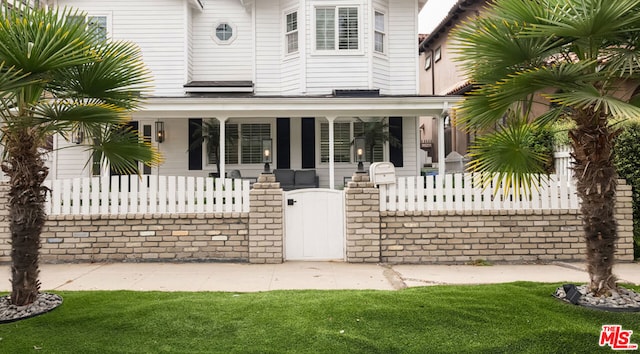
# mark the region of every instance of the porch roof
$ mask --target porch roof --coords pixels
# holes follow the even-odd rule
[[[140,110],[133,113],[134,117],[152,116],[156,118],[191,118],[196,117],[205,118],[210,117],[221,118],[292,117],[343,117],[366,116],[439,116],[450,107],[454,106],[463,98],[459,96],[392,96],[358,97],[310,96],[301,97],[265,96],[228,96],[221,95],[213,97],[151,97],[144,102]]]

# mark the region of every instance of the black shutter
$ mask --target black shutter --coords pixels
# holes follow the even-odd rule
[[[198,137],[194,136],[196,132],[201,130],[202,126],[202,118],[192,118],[188,120],[188,170],[202,170],[203,168],[202,159],[203,161],[202,143],[201,139],[198,139]]]
[[[402,130],[402,117],[389,117],[389,132],[391,137],[395,138],[394,140],[398,141],[400,145],[394,146],[390,144],[389,147],[390,162],[396,167],[403,167],[403,150],[402,143],[403,139]]]
[[[301,141],[302,163],[302,168],[315,168],[315,146],[316,148],[315,139],[315,118],[302,118],[301,131]]]
[[[290,167],[290,124],[290,118],[277,118],[276,132],[277,134],[276,142],[277,152],[277,169],[289,169]]]

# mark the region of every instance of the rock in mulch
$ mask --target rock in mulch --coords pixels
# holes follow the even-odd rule
[[[55,294],[45,293],[40,293],[37,299],[32,304],[25,306],[16,306],[11,304],[9,295],[0,297],[0,323],[5,323],[17,321],[23,319],[29,318],[46,313],[58,307],[63,301],[61,297]]]
[[[597,297],[588,292],[587,285],[582,285],[578,286],[571,284],[565,284],[564,286],[557,288],[553,296],[560,300],[582,306],[609,311],[620,312],[640,312],[640,293],[618,286],[617,291],[613,291],[611,296],[603,296]]]

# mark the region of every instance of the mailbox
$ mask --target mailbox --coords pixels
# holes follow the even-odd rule
[[[375,162],[370,165],[369,171],[369,175],[371,180],[375,185],[386,184],[396,184],[395,168],[393,164],[389,162]]]

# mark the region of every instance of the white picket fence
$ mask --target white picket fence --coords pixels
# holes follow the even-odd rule
[[[520,193],[511,185],[506,193],[503,183],[495,178],[489,187],[484,188],[474,179],[472,174],[453,174],[419,177],[406,177],[398,178],[395,184],[379,185],[380,201],[380,211],[414,211],[437,210],[507,210],[530,209],[576,209],[580,207],[574,184],[565,176],[551,175],[546,181],[542,179],[538,186],[533,188],[528,194]]]
[[[60,215],[73,214],[77,215],[106,214],[114,215],[146,213],[202,213],[225,212],[248,212],[250,184],[249,180],[177,176],[132,175],[78,178],[47,181],[47,186],[52,190],[46,206],[47,215]]]
[[[570,146],[556,146],[554,153],[554,165],[556,174],[566,176],[570,178],[573,176],[573,171],[571,170],[573,159],[570,154],[572,150]]]

